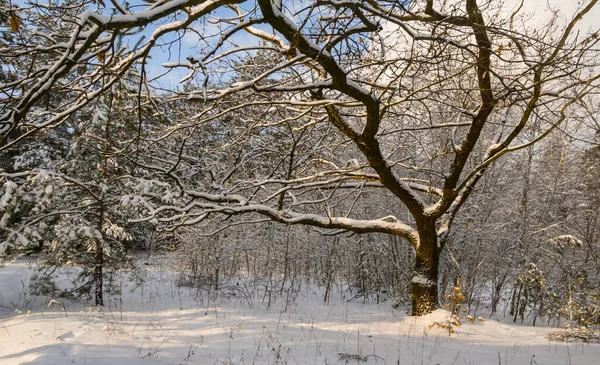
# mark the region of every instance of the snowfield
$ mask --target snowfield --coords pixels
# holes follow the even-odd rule
[[[378,304],[346,301],[339,292],[334,293],[328,305],[323,304],[323,291],[303,287],[296,295],[296,301],[286,307],[282,298],[267,309],[260,296],[244,295],[244,290],[226,286],[219,295],[176,285],[178,275],[155,266],[148,266],[144,273],[145,281],[138,285],[123,278],[121,294],[108,297],[104,308],[89,307],[85,304],[58,299],[49,306],[51,298],[30,296],[27,291],[29,277],[36,272],[24,260],[0,269],[0,364],[271,364],[451,364],[596,365],[600,363],[600,345],[592,344],[550,342],[544,337],[557,329],[514,324],[509,320],[486,319],[484,323],[464,324],[456,329],[457,334],[449,338],[446,330],[428,326],[433,322],[447,319],[448,311],[440,310],[421,318],[408,317],[403,310],[393,310],[388,302]],[[61,272],[65,278],[68,272]]]

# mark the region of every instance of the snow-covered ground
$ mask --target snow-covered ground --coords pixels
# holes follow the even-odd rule
[[[484,364],[549,364],[600,365],[600,345],[549,342],[544,336],[557,329],[526,326],[490,319],[482,323],[464,324],[456,330],[458,334],[448,337],[447,331],[436,327],[428,328],[431,322],[444,320],[449,312],[440,310],[426,317],[414,318],[391,308],[389,303],[377,304],[348,303],[335,294],[328,305],[323,304],[322,292],[304,288],[296,301],[284,311],[285,305],[279,301],[267,310],[261,299],[242,295],[244,291],[238,291],[236,296],[212,295],[176,285],[176,274],[153,266],[148,268],[144,284],[136,285],[124,279],[122,294],[106,298],[107,305],[100,310],[83,303],[64,302],[64,311],[59,303],[48,308],[49,297],[30,297],[26,290],[32,270],[25,261],[0,268],[0,364],[200,364]]]

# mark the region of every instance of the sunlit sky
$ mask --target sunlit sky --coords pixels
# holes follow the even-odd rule
[[[186,57],[198,55],[201,50],[198,39],[198,35],[193,32],[189,31],[184,34],[179,34],[179,40],[169,46],[157,47],[151,54],[152,58],[147,67],[148,75],[153,78],[166,70],[160,65],[167,62],[176,62],[185,61]],[[527,14],[526,21],[528,26],[539,27],[543,25],[551,15],[551,9],[558,10],[560,17],[565,25],[570,20],[581,5],[581,1],[573,0],[524,0],[522,12]],[[209,16],[205,21],[194,24],[194,29],[202,34],[216,34],[221,26],[214,21],[215,17],[233,17],[236,13],[226,8],[214,13],[212,20]],[[600,28],[600,6],[596,6],[582,21],[577,28],[583,35],[596,31]],[[242,46],[257,45],[258,39],[241,30],[225,44],[225,49],[234,46]],[[180,85],[179,81],[188,73],[184,70],[173,70],[158,81],[164,88],[174,88]],[[506,0],[504,8],[511,13],[521,4],[521,0]],[[306,4],[306,1],[283,2],[289,7],[299,8],[302,3]],[[165,38],[164,42],[175,40],[174,34],[171,38]],[[245,10],[250,10],[251,5],[244,5]],[[265,30],[270,30],[266,26],[256,26]]]
[[[183,31],[178,34],[170,34],[160,39],[162,46],[153,49],[146,68],[149,80],[167,71],[162,65],[171,62],[185,62],[188,56],[197,57],[201,54],[203,46],[197,33],[204,35],[214,35],[208,39],[208,43],[215,43],[223,28],[230,26],[216,22],[216,18],[231,18],[236,16],[235,12],[229,9],[224,8],[218,10],[203,20],[195,23],[192,28],[196,31]],[[582,1],[574,0],[506,0],[504,4],[507,14],[512,13],[522,2],[523,7],[522,12],[528,14],[526,18],[527,25],[533,27],[541,27],[551,15],[551,8],[557,10],[564,24],[570,20],[581,5]],[[172,89],[183,86],[179,81],[188,74],[188,70],[182,69],[174,69],[153,83],[166,89]],[[583,35],[596,31],[600,28],[600,6],[598,6],[585,16],[578,28]],[[222,50],[231,48],[235,46],[248,46],[258,44],[258,39],[243,31],[240,31],[226,42]],[[292,13],[308,4],[307,0],[284,1],[284,6]],[[142,33],[130,38],[127,42],[133,44],[142,34],[148,37],[159,25],[164,24],[164,19],[147,27]],[[150,5],[140,0],[133,0],[128,3],[133,5],[135,11],[139,11]],[[240,6],[246,11],[250,11],[254,5],[255,1],[248,1]],[[268,26],[260,25],[254,26],[272,33]],[[453,2],[460,2],[462,7],[465,0],[447,0],[446,3]],[[23,4],[24,0],[13,0],[13,4]],[[39,0],[41,4],[45,0]]]
[[[162,74],[167,70],[162,66],[164,63],[181,62],[186,62],[186,58],[190,56],[197,58],[202,52],[205,45],[199,38],[198,33],[203,35],[207,41],[214,44],[218,41],[218,37],[229,25],[216,22],[216,18],[231,18],[236,16],[235,12],[229,9],[220,9],[208,17],[193,24],[193,31],[189,30],[178,34],[170,34],[165,37],[161,38],[163,46],[154,48],[151,52],[151,57],[147,66],[148,78],[151,79]],[[155,83],[167,89],[172,89],[183,86],[180,82],[188,73],[188,70],[181,69],[173,69],[167,74],[161,77]],[[225,42],[221,50],[223,50],[238,46],[257,45],[258,39],[241,30]],[[144,32],[148,35],[156,28],[151,26]],[[266,27],[261,27],[266,30]]]

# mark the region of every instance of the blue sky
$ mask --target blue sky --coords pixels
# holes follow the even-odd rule
[[[153,48],[146,69],[150,80],[166,71],[162,64],[172,62],[185,62],[188,56],[198,57],[204,45],[199,42],[199,35],[190,30],[176,34],[170,34],[160,39],[162,46]],[[577,8],[577,1],[551,0],[529,0],[524,2],[524,9],[534,14],[527,22],[534,23],[543,23],[548,16],[547,3],[560,9],[565,21],[570,18]],[[220,25],[214,21],[218,17],[232,17],[236,15],[231,9],[219,9],[214,14],[194,24],[193,29],[199,33],[205,35],[211,34],[215,36],[207,41],[214,44],[222,29],[230,25]],[[179,81],[189,72],[184,69],[174,69],[154,83],[168,89],[173,89],[181,85]],[[235,35],[222,47],[221,51],[234,46],[248,46],[258,44],[258,39],[241,30]],[[591,28],[599,29],[600,9],[594,9],[593,13],[585,17],[579,28],[586,33]],[[166,21],[162,20],[148,26],[143,32],[129,38],[126,42],[132,45],[143,35],[147,36]],[[150,5],[142,0],[133,0],[129,2],[133,10],[140,11]],[[284,1],[287,6],[293,6],[297,9],[308,4],[306,0]],[[508,10],[520,4],[521,0],[507,0],[505,5]],[[256,2],[248,1],[240,6],[248,12]],[[24,0],[12,0],[13,4],[26,6]],[[269,27],[258,25],[256,27],[269,32],[272,31]],[[293,10],[285,13],[289,14],[296,12]],[[106,5],[110,7],[110,3],[105,1]],[[38,0],[43,4],[46,0]],[[203,78],[200,73],[199,77]]]
[[[161,46],[155,48],[151,51],[146,70],[148,74],[148,78],[151,79],[165,72],[167,70],[161,66],[165,63],[180,62],[187,62],[186,58],[190,56],[198,58],[206,44],[201,41],[198,34],[193,31],[195,31],[205,36],[213,36],[208,39],[208,43],[216,43],[221,27],[213,21],[217,17],[232,17],[236,14],[228,9],[221,9],[210,16],[193,24],[193,30],[182,31],[178,33],[173,33],[161,38],[159,43]],[[188,74],[189,70],[178,68],[180,69],[173,69],[167,74],[158,79],[153,83],[168,89],[173,89],[180,85],[181,88],[180,80]],[[257,44],[257,40],[244,32],[240,32],[224,45],[224,49],[232,47],[232,43],[243,46],[253,44]],[[156,28],[165,22],[158,22],[147,27],[142,34],[147,36],[153,32]],[[203,77],[201,73],[197,77]]]
[[[193,24],[192,29],[169,35],[161,38],[160,47],[155,47],[151,52],[146,69],[149,80],[165,72],[164,63],[181,62],[187,62],[186,58],[190,56],[196,58],[200,56],[207,43],[214,45],[223,31],[232,25],[216,22],[217,18],[231,18],[237,15],[232,9],[219,9],[209,16]],[[189,70],[181,68],[174,69],[154,82],[155,85],[159,85],[167,89],[173,89],[177,87],[181,87],[180,80],[188,74]],[[225,42],[218,53],[230,48],[240,46],[250,46],[259,44],[259,39],[243,31],[239,31]],[[148,36],[159,26],[164,22],[158,22],[147,27],[141,34]],[[250,11],[254,1],[242,5],[243,10]],[[254,27],[267,31],[272,31],[268,26],[258,25]],[[204,77],[201,73],[197,73],[196,80],[201,83]],[[197,33],[207,38],[205,44]]]

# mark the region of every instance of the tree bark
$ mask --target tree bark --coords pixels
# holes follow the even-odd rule
[[[95,264],[94,268],[95,302],[95,306],[103,306],[103,254],[102,241],[98,239],[96,241]]]
[[[429,313],[439,308],[438,291],[438,270],[440,253],[438,247],[438,239],[435,224],[434,222],[418,225],[419,238],[419,242],[416,248],[416,254],[413,278],[411,283],[412,299],[412,316],[421,316]]]

